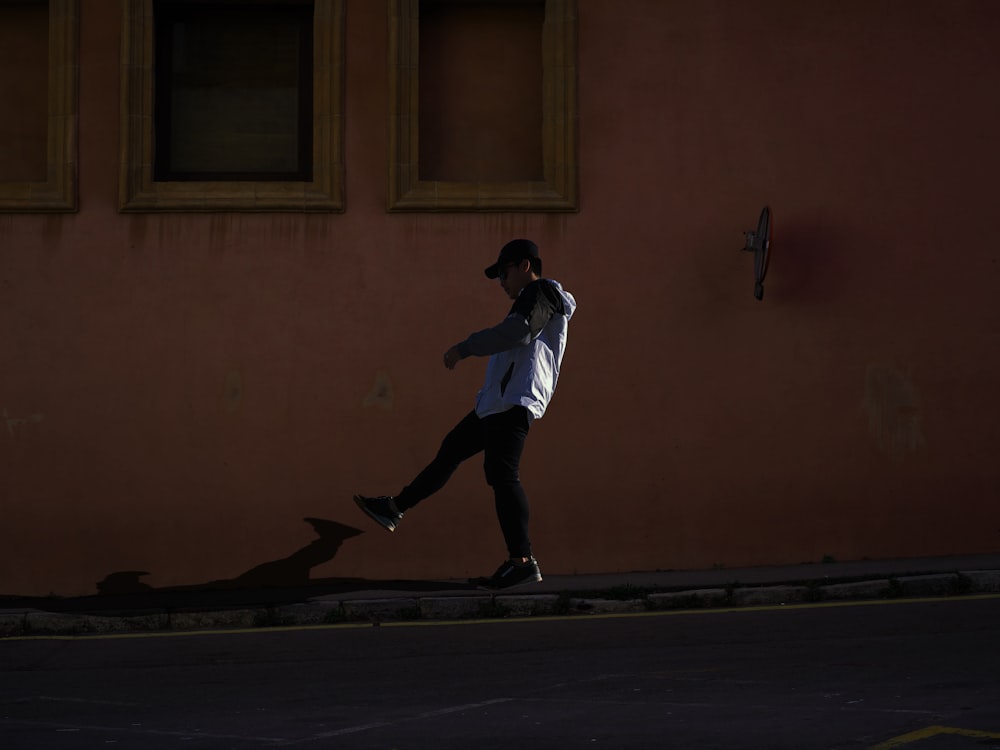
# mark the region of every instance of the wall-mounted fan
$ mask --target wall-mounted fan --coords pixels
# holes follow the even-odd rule
[[[763,299],[763,284],[768,265],[772,234],[772,215],[769,207],[765,206],[761,212],[756,230],[745,231],[746,239],[745,251],[754,253],[754,296],[758,301]]]

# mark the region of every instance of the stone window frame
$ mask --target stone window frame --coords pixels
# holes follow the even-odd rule
[[[79,0],[48,0],[49,27],[48,34],[48,92],[46,181],[12,182],[0,182],[0,212],[19,213],[48,212],[75,212],[78,208],[78,162],[79,16]]]
[[[557,212],[578,210],[577,163],[577,0],[544,0],[545,10],[542,47],[543,64],[543,118],[541,138],[544,179],[535,181],[489,182],[428,181],[419,178],[419,0],[390,0],[389,35],[389,61],[388,176],[387,207],[390,212],[421,211],[538,211]]]
[[[344,118],[343,105],[345,0],[314,0],[313,143],[313,173],[311,181],[192,181],[160,182],[153,180],[154,130],[154,21],[153,0],[125,0],[121,52],[122,78],[120,109],[121,151],[120,155],[119,208],[121,212],[220,211],[274,212],[342,212],[344,208]]]

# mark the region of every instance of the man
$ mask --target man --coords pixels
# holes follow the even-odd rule
[[[383,527],[393,532],[407,511],[443,487],[461,462],[483,451],[486,482],[493,488],[497,515],[509,555],[492,576],[473,580],[480,586],[494,591],[543,580],[532,551],[528,531],[528,499],[519,479],[519,461],[532,420],[542,417],[555,389],[567,340],[568,322],[576,307],[575,298],[554,281],[542,277],[542,264],[536,244],[526,239],[514,239],[502,248],[496,263],[484,270],[489,279],[499,279],[505,292],[514,302],[505,320],[493,327],[474,333],[444,353],[444,366],[450,370],[468,356],[490,356],[484,384],[477,397],[475,407],[444,439],[435,459],[396,496],[353,497],[362,510]]]

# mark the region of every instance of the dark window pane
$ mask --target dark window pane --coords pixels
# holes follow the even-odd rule
[[[44,182],[47,178],[48,72],[48,6],[42,2],[16,2],[0,4],[0,182]]]
[[[156,180],[311,180],[312,146],[312,7],[257,5],[215,5],[160,2],[155,9],[157,50]]]

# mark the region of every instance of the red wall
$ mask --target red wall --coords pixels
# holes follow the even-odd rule
[[[500,319],[510,302],[482,273],[506,239],[526,235],[540,243],[547,269],[579,299],[559,390],[548,414],[532,430],[521,474],[532,499],[535,550],[546,573],[668,569],[997,551],[1000,547],[998,393],[1000,365],[995,183],[1000,170],[1000,6],[993,2],[868,2],[579,0],[580,210],[577,214],[386,214],[386,4],[349,0],[347,12],[346,213],[334,215],[256,214],[121,215],[117,207],[119,4],[86,3],[81,16],[80,212],[70,216],[0,215],[0,594],[86,594],[111,572],[144,570],[149,586],[193,585],[230,578],[304,548],[316,537],[305,516],[364,528],[312,577],[459,577],[489,573],[505,552],[476,459],[389,536],[359,515],[350,494],[396,492],[431,457],[445,431],[470,408],[485,363],[469,359],[448,373],[440,354],[466,334]],[[776,212],[773,255],[762,303],[753,299],[752,257],[739,251],[765,202]],[[392,388],[370,399],[380,376]]]

